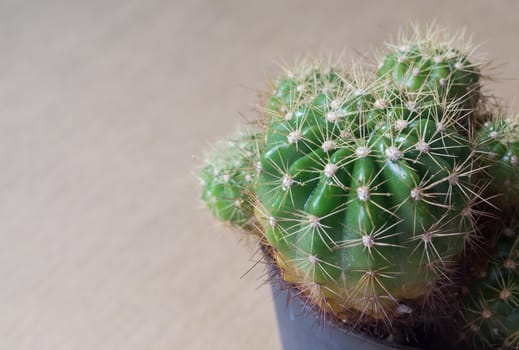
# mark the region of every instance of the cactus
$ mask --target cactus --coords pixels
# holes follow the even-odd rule
[[[502,206],[519,206],[519,114],[508,118],[506,112],[498,111],[493,114],[492,118],[485,123],[478,133],[479,143],[478,151],[483,155],[482,160],[482,164],[486,169],[490,192],[498,196],[496,201]]]
[[[458,274],[462,268],[483,259],[480,255],[494,235],[477,226],[494,215],[506,222],[518,214],[511,209],[519,204],[519,117],[505,118],[508,113],[487,111],[483,89],[482,62],[460,35],[451,37],[433,26],[423,34],[416,27],[414,35],[391,44],[379,56],[377,70],[361,63],[349,70],[339,65],[308,59],[287,70],[273,83],[273,92],[262,101],[262,131],[250,136],[241,136],[237,142],[225,143],[212,153],[202,172],[204,200],[217,218],[248,231],[260,230],[261,237],[286,281],[294,284],[302,296],[321,311],[353,324],[369,326],[381,322],[388,327],[405,319],[408,326],[447,309],[461,280]],[[517,347],[519,319],[516,273],[503,268],[503,254],[516,259],[519,238],[506,237],[512,230],[504,230],[497,246],[497,254],[488,267],[486,278],[469,286],[471,294],[461,313],[469,326],[466,335],[478,339],[485,346]],[[517,237],[519,229],[516,224],[512,229]],[[491,201],[499,196],[503,201]]]
[[[223,141],[217,144],[205,158],[205,163],[200,172],[200,178],[202,185],[202,199],[216,218],[223,222],[229,222],[232,226],[250,231],[253,225],[253,207],[251,201],[252,192],[257,173],[254,167],[254,160],[257,156],[261,139],[255,134],[244,133],[237,136],[235,140],[229,141]]]
[[[313,301],[323,308],[334,311],[354,310],[369,318],[390,319],[399,313],[410,311],[404,300],[419,300],[427,297],[438,278],[444,278],[462,250],[465,241],[473,231],[472,204],[479,190],[470,182],[476,169],[470,130],[457,131],[457,127],[465,116],[452,109],[452,100],[443,98],[438,92],[420,89],[412,94],[384,79],[371,81],[357,72],[350,78],[346,72],[315,68],[292,71],[279,80],[274,94],[267,105],[265,149],[261,156],[261,171],[256,189],[259,201],[259,218],[269,244],[275,248],[277,262],[282,267],[285,279],[300,284]]]
[[[479,280],[475,282],[469,287],[460,311],[461,319],[461,324],[464,328],[462,332],[465,342],[477,348],[488,349],[493,348],[506,350],[519,348],[519,224],[512,222],[502,228],[499,233],[494,254],[491,261]],[[515,218],[514,214],[509,217]]]

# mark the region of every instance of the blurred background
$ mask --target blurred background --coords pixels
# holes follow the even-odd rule
[[[237,234],[215,224],[208,211],[200,207],[196,175],[198,157],[211,141],[227,136],[246,117],[253,118],[257,90],[265,89],[264,79],[277,71],[278,60],[290,61],[307,52],[368,53],[412,20],[427,23],[434,19],[455,31],[465,27],[494,63],[496,80],[488,85],[496,95],[513,100],[519,93],[519,1],[273,1],[148,0],[30,1],[0,0],[0,350],[37,349],[280,349],[269,287],[263,285],[263,267],[253,268],[254,244],[240,240]]]

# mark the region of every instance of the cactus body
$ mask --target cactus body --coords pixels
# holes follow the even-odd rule
[[[472,189],[467,169],[473,168],[470,140],[455,129],[459,117],[444,110],[436,94],[422,92],[417,96],[411,96],[382,81],[365,84],[347,79],[344,73],[315,71],[282,79],[269,103],[265,149],[261,157],[261,171],[256,189],[261,208],[259,216],[269,243],[276,249],[278,263],[282,266],[286,279],[301,284],[316,301],[333,311],[351,309],[374,318],[386,318],[407,308],[402,301],[426,298],[437,278],[447,274],[449,267],[461,250],[465,239],[472,230],[470,207]]]
[[[466,297],[461,309],[462,323],[465,328],[463,333],[466,342],[470,342],[478,348],[488,349],[492,348],[499,349],[519,349],[519,227],[515,225],[502,228],[493,257],[485,272],[484,277],[470,286],[470,294]]]
[[[253,207],[251,201],[252,192],[257,173],[254,167],[254,161],[257,156],[259,137],[255,135],[242,135],[231,141],[224,141],[217,145],[207,158],[206,163],[200,173],[202,185],[202,199],[211,211],[220,221],[227,222],[236,227],[250,230],[253,218]]]

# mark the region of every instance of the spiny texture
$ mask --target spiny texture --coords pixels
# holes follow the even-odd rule
[[[255,160],[258,156],[261,138],[256,135],[242,134],[232,141],[223,141],[216,145],[206,158],[205,164],[200,173],[200,177],[202,184],[202,199],[211,211],[220,221],[227,222],[236,227],[246,229],[252,229],[253,207],[250,200],[256,178]]]
[[[469,294],[463,298],[464,302],[460,311],[462,318],[461,323],[464,327],[463,334],[465,341],[478,348],[487,349],[493,348],[506,350],[519,349],[519,225],[516,221],[504,226],[500,231],[493,257],[482,278],[469,287]]]
[[[258,196],[258,215],[268,241],[275,249],[277,261],[287,280],[298,283],[307,295],[323,309],[339,313],[347,309],[372,319],[390,320],[398,315],[415,311],[409,306],[431,297],[433,286],[441,278],[447,280],[450,268],[473,231],[473,205],[479,190],[471,183],[477,169],[474,164],[470,125],[460,120],[466,116],[451,107],[457,97],[450,99],[449,85],[445,86],[445,97],[433,89],[402,89],[386,79],[372,80],[357,72],[352,77],[340,70],[319,68],[308,64],[305,69],[294,70],[278,80],[275,92],[268,102],[265,115],[266,139],[256,191]]]
[[[478,133],[479,143],[478,151],[482,154],[482,165],[486,167],[486,172],[488,176],[489,191],[498,196],[496,199],[502,206],[511,206],[515,207],[519,206],[519,115],[509,117],[505,117],[506,113],[500,112],[496,112],[491,120],[487,121]]]

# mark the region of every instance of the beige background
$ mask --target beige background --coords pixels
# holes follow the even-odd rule
[[[269,289],[261,286],[261,267],[240,278],[252,265],[253,245],[238,242],[238,236],[215,224],[207,211],[199,209],[197,186],[193,172],[198,162],[194,155],[200,154],[208,142],[225,136],[241,121],[240,112],[251,117],[251,107],[255,102],[255,89],[262,89],[264,80],[279,58],[292,59],[305,52],[326,49],[366,52],[411,19],[430,20],[434,18],[456,30],[465,25],[499,67],[498,76],[508,79],[490,85],[496,93],[508,99],[519,95],[519,2],[515,1],[322,1],[292,2],[270,1],[117,1],[113,0],[77,1],[4,1],[0,1],[0,242],[0,349],[280,349]]]

